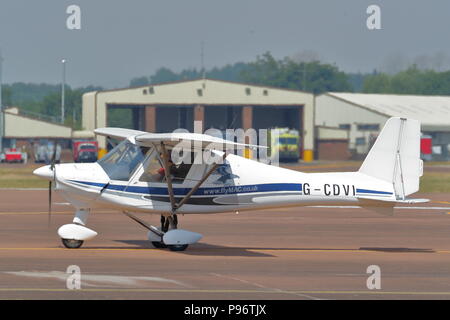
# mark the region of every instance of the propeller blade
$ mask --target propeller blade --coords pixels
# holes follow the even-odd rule
[[[54,143],[54,147],[53,154],[51,160],[51,167],[49,167],[53,170],[55,166],[56,158],[57,144],[57,140],[55,140]]]
[[[51,160],[50,168],[53,172],[53,182],[54,180],[56,185],[56,170],[55,166],[57,149],[57,140],[54,140],[54,148]],[[52,181],[49,182],[48,199],[48,225],[49,227],[51,222],[52,204]]]

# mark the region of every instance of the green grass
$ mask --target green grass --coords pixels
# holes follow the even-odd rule
[[[9,167],[9,165],[2,165],[0,168],[0,188],[48,188],[48,181],[45,180],[33,175],[32,171],[39,166],[34,165],[30,165],[18,167],[14,166]]]
[[[420,181],[420,192],[427,193],[450,193],[450,172],[425,172],[423,176]]]

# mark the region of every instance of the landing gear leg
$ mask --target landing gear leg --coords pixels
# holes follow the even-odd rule
[[[177,215],[175,214],[172,215],[167,217],[161,216],[162,230],[164,232],[168,232],[168,231],[173,229],[177,229],[178,223]]]
[[[168,224],[166,228],[166,222],[169,220],[163,215],[161,215],[161,220],[160,218],[161,226],[161,231],[166,232],[168,231]],[[152,241],[152,245],[156,248],[160,249],[163,248],[167,248],[167,245],[164,244],[163,241]],[[166,229],[167,227],[167,231]]]

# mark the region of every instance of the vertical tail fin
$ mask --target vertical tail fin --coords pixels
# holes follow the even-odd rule
[[[419,191],[419,180],[423,172],[423,163],[420,159],[420,122],[416,120],[403,118],[389,118],[359,170],[360,172],[372,177],[392,183],[394,188],[395,194],[397,199],[404,199],[408,195]]]

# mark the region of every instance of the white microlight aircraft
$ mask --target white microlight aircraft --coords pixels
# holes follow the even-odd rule
[[[158,134],[119,128],[104,128],[95,130],[96,134],[121,141],[105,156],[95,163],[53,164],[36,169],[33,174],[49,180],[49,214],[50,218],[52,182],[55,189],[77,209],[72,223],[59,228],[58,233],[66,248],[79,248],[85,241],[93,238],[98,234],[85,226],[91,209],[102,208],[118,209],[147,229],[147,237],[155,247],[181,251],[202,238],[201,234],[177,228],[179,214],[203,214],[288,206],[358,206],[386,214],[392,214],[395,203],[416,203],[429,201],[425,199],[408,199],[405,197],[419,190],[419,180],[423,171],[423,164],[420,158],[420,123],[416,120],[401,118],[391,118],[387,122],[358,172],[304,173],[265,164],[229,153],[229,148],[244,145],[203,134],[183,133]],[[210,161],[184,161],[179,164],[172,162],[174,151],[181,144],[189,149],[189,160],[196,159],[198,155],[208,153]],[[133,214],[141,212],[161,214],[161,227],[152,226]],[[258,147],[250,144],[244,147]]]

